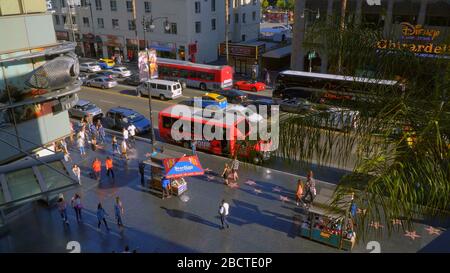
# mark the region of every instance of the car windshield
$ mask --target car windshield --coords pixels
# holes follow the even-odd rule
[[[221,95],[220,95],[216,97],[215,100],[220,101],[225,100],[225,97]]]
[[[142,115],[138,113],[134,113],[129,115],[128,114],[127,119],[132,122],[136,122],[141,120],[144,119],[144,115],[143,117]]]
[[[92,110],[96,108],[96,105],[91,103],[87,104],[86,104],[82,106],[81,105],[81,110],[83,111],[87,111]]]
[[[106,78],[108,79],[104,79],[109,82],[114,82],[115,80],[110,78]]]

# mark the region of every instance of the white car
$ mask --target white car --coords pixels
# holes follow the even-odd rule
[[[96,87],[104,89],[108,88],[112,88],[118,85],[117,81],[113,79],[105,77],[99,77],[86,81],[86,85],[89,87]]]
[[[79,67],[79,70],[82,72],[92,73],[101,71],[101,70],[100,66],[95,63],[91,62],[87,62],[89,63],[81,63]]]
[[[115,74],[119,76],[121,78],[129,77],[132,74],[130,70],[129,70],[125,67],[113,67],[110,71]]]
[[[246,117],[248,121],[256,123],[262,121],[264,118],[259,114],[254,112],[251,108],[242,106],[243,105],[230,104],[229,105],[226,109],[227,112],[233,112],[238,113]]]

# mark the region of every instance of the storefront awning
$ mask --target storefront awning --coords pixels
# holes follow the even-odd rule
[[[54,154],[39,158],[39,161],[30,157],[7,165],[0,166],[0,208],[11,207],[43,198],[62,192],[79,185],[76,178],[70,170],[70,166],[64,161],[62,153]]]
[[[279,59],[287,56],[291,54],[292,50],[292,45],[280,48],[267,52],[262,55],[263,58],[274,58]]]
[[[158,50],[156,51],[172,52],[176,49],[167,47],[162,46],[158,46],[152,45],[149,47],[152,49]]]

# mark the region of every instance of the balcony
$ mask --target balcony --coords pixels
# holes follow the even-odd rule
[[[69,30],[71,30],[78,31],[79,29],[77,24],[64,24],[64,29]]]

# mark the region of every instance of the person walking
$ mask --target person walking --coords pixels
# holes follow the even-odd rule
[[[164,176],[161,182],[162,182],[162,199],[165,199],[166,194],[168,198],[172,197],[170,195],[170,180]]]
[[[122,216],[124,213],[124,209],[121,201],[119,197],[117,195],[114,206],[115,215],[117,222],[119,228],[123,228]]]
[[[229,204],[224,200],[222,200],[222,202],[219,208],[219,214],[222,226],[221,225],[221,229],[225,229],[225,223],[228,229],[229,227],[229,225],[227,221],[227,217],[229,213]]]
[[[145,164],[142,160],[141,162],[140,160],[138,168],[139,169],[139,173],[141,178],[141,185],[144,186],[145,186]]]
[[[95,158],[92,164],[92,168],[94,176],[97,181],[99,181],[101,177],[101,161],[97,158]]]
[[[108,232],[110,230],[107,224],[106,219],[107,213],[103,208],[101,203],[98,203],[97,213],[98,225],[98,230],[100,231],[101,224],[103,220],[103,222]]]
[[[105,164],[107,172],[107,174],[108,178],[110,173],[111,173],[111,176],[113,180],[115,179],[113,167],[113,162],[112,158],[111,158],[108,156],[105,161]]]
[[[95,135],[93,135],[91,141],[91,147],[92,151],[96,151],[97,149],[97,140]]]
[[[80,155],[82,156],[86,155],[85,149],[84,146],[85,145],[84,138],[80,135],[79,137],[78,135],[77,143],[78,149],[79,147]]]
[[[64,195],[60,193],[57,203],[58,210],[60,214],[63,221],[63,223],[68,224],[67,209],[67,204],[64,198]]]
[[[301,179],[298,179],[297,183],[296,198],[296,205],[299,206],[299,200],[300,202],[303,194],[303,183]]]
[[[129,136],[130,144],[132,144],[134,148],[135,144],[135,142],[136,128],[134,124],[130,124],[127,129],[128,133],[129,131]]]
[[[81,171],[78,165],[74,164],[72,168],[72,170],[73,174],[77,177],[78,181],[78,182],[81,186]]]
[[[310,170],[307,175],[306,187],[306,191],[304,195],[303,200],[306,203],[311,204],[314,200],[315,197],[317,193],[315,183],[315,181],[313,177],[313,172]],[[307,200],[307,197],[309,197],[309,200]]]
[[[127,129],[125,128],[124,127],[122,131],[123,137],[123,141],[127,142],[126,143],[126,144],[130,144],[128,143],[129,139],[129,133]]]
[[[265,72],[264,71],[265,75],[265,83],[267,87],[270,87],[271,82],[270,78],[270,74],[268,70],[267,69],[264,70]]]
[[[116,153],[120,155],[120,151],[118,143],[117,138],[118,137],[114,136],[112,138],[112,151],[113,155]]]
[[[225,163],[225,166],[223,171],[222,176],[224,180],[224,183],[227,185],[229,185],[229,178],[231,173],[232,173],[231,169],[227,163]]]
[[[123,141],[122,139],[121,146],[121,150],[122,156],[126,161],[128,160],[127,151],[127,143],[125,139]]]
[[[238,174],[239,164],[239,160],[237,159],[237,155],[235,155],[233,160],[231,164],[232,172],[232,176],[234,181],[235,181],[236,183],[239,178]]]
[[[75,132],[74,128],[73,123],[74,122],[70,121],[70,137],[69,135],[70,142],[72,146],[75,144],[75,140],[74,138]]]
[[[74,209],[76,214],[77,222],[81,222],[82,220],[82,207],[81,198],[79,194],[77,193],[72,197],[71,202],[71,204]]]
[[[100,142],[102,144],[106,143],[106,133],[104,128],[100,120],[98,120],[97,125],[97,130]]]
[[[191,142],[192,155],[196,155],[196,152],[197,140],[193,139]]]

